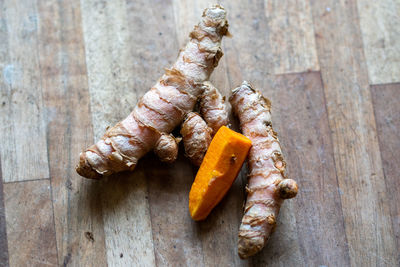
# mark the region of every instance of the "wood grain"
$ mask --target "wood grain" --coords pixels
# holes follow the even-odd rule
[[[1,166],[0,166],[0,252],[0,266],[4,267],[9,266],[8,255],[8,249],[6,229],[5,213],[4,209],[3,188],[3,181],[2,170]],[[7,35],[7,25],[4,19],[0,20],[0,39],[4,41],[2,43],[0,46],[0,68],[4,76],[4,70],[5,64],[3,64],[9,60],[8,48]],[[3,120],[3,109],[7,102],[2,100],[7,96],[1,89],[0,98],[0,111],[0,120]],[[4,18],[4,2],[0,2],[0,17]],[[4,80],[4,78],[0,78],[0,87],[5,89],[4,90],[9,90],[5,87],[7,86]],[[1,165],[1,159],[2,151],[0,154],[0,164]],[[6,129],[2,129],[3,132]]]
[[[4,199],[5,205],[10,266],[44,266],[48,265],[53,266],[57,265],[57,253],[55,235],[54,220],[52,213],[52,205],[50,183],[48,179],[44,180],[30,181],[20,183],[10,183],[4,185]]]
[[[46,107],[48,138],[48,147],[57,244],[59,265],[70,266],[104,266],[106,262],[106,251],[105,246],[99,182],[84,179],[76,174],[74,167],[77,163],[79,153],[86,147],[93,142],[93,138],[90,112],[88,86],[79,3],[72,1],[40,1],[38,6],[39,22],[39,50],[44,102]]]
[[[152,81],[143,71],[146,61],[140,53],[141,46],[144,35],[131,35],[131,29],[137,27],[143,30],[144,24],[151,14],[145,15],[142,2],[133,2],[117,1],[107,2],[95,0],[91,1],[81,0],[87,67],[88,71],[92,118],[96,141],[103,135],[107,126],[111,126],[128,115],[138,100],[151,86],[145,87],[139,83],[145,80]],[[138,172],[128,174],[126,179],[115,184],[111,181],[102,185],[102,193],[104,231],[106,235],[107,258],[108,264],[113,266],[118,265],[140,264],[151,267],[155,263],[150,216],[147,198],[147,187],[145,177]],[[136,21],[130,21],[127,17],[135,17]],[[136,46],[139,51],[135,50]],[[154,34],[158,36],[158,32]]]
[[[0,150],[0,188],[0,266],[20,266],[29,265],[76,266],[400,266],[399,156],[400,140],[399,84],[385,84],[399,81],[399,3],[394,0],[374,2],[365,0],[285,1],[217,1],[226,8],[232,37],[223,39],[223,57],[210,79],[228,97],[231,89],[246,79],[272,100],[272,119],[281,141],[288,167],[288,175],[300,183],[299,196],[283,204],[278,219],[278,226],[264,250],[250,260],[240,260],[237,254],[237,234],[242,215],[246,170],[245,166],[226,196],[203,222],[193,222],[188,211],[188,194],[197,170],[186,160],[182,146],[176,163],[163,164],[151,153],[141,159],[135,171],[112,176],[102,181],[92,181],[79,177],[74,170],[80,152],[102,136],[106,128],[127,116],[139,99],[174,62],[180,49],[188,39],[188,33],[199,20],[204,8],[216,2],[208,0],[135,1],[131,0],[16,1],[0,0],[0,116],[2,144]],[[4,213],[2,217],[2,194],[4,190]],[[231,128],[240,130],[235,119]]]
[[[49,178],[49,170],[47,157],[45,125],[43,118],[44,114],[40,80],[39,62],[37,52],[37,45],[38,41],[37,34],[38,20],[35,2],[29,1],[2,1],[0,5],[2,22],[1,27],[0,61],[2,73],[0,80],[1,89],[0,110],[0,122],[2,126],[0,137],[3,142],[0,148],[1,163],[4,182]]]
[[[318,58],[317,57],[311,11],[310,6],[310,2],[305,0],[296,1],[286,0],[273,0],[271,1],[266,1],[265,12],[266,19],[268,22],[269,34],[268,34],[270,43],[274,74],[278,74],[319,70]]]
[[[134,176],[130,173],[125,173],[117,176],[111,177],[102,183],[102,196],[103,212],[107,250],[107,261],[109,266],[155,266],[155,260],[153,244],[152,231],[150,219],[150,212],[147,200],[147,186],[144,174],[143,168],[140,164],[135,170]]]
[[[0,266],[3,267],[9,266],[8,245],[7,239],[6,224],[5,214],[4,203],[4,199],[3,186],[1,168],[0,169]]]
[[[174,163],[169,165],[161,163],[154,156],[146,159],[145,166],[145,174],[148,178],[150,210],[152,220],[153,238],[157,265],[164,266],[174,263],[179,266],[204,266],[204,259],[198,226],[190,217],[188,207],[188,197],[191,184],[194,178],[194,173],[188,160],[183,158],[183,152],[181,149],[179,159]]]
[[[400,2],[396,0],[383,0],[379,1],[357,0],[360,21],[361,35],[363,40],[364,52],[367,64],[370,83],[377,84],[400,82],[400,38],[400,30],[399,26],[400,22]]]
[[[241,1],[239,2],[227,1],[222,3],[228,11],[228,20],[230,24],[229,30],[233,36],[232,38],[226,38],[224,48],[225,57],[222,59],[226,61],[230,89],[239,86],[243,80],[250,81],[255,84],[260,88],[265,88],[265,85],[270,83],[272,75],[273,63],[272,56],[269,52],[271,49],[269,41],[269,34],[270,34],[265,16],[265,12],[264,1],[257,0],[249,4]]]
[[[350,255],[351,265],[356,266],[387,265],[395,265],[396,251],[392,225],[389,215],[389,199],[385,189],[379,146],[376,133],[375,121],[368,82],[368,78],[358,21],[356,1],[312,1],[312,9],[318,54],[323,82],[330,128],[332,132],[333,150],[338,182],[340,187],[343,213]]]
[[[269,243],[260,256],[256,258],[256,262],[260,265],[273,263],[280,266],[281,259],[290,258],[289,265],[320,266],[348,266],[350,262],[340,199],[333,155],[333,149],[328,120],[321,77],[319,72],[308,72],[310,73],[290,74],[276,76],[271,90],[265,92],[265,96],[269,97],[272,102],[272,121],[280,139],[287,162],[289,178],[297,180],[300,190],[298,195],[295,199],[286,201],[283,205],[283,216],[280,216],[279,224]],[[301,255],[291,252],[296,249],[296,242],[300,247]],[[295,218],[295,226],[287,225],[291,220],[289,216]],[[290,204],[291,210],[287,209]],[[308,244],[313,244],[312,248]]]
[[[127,23],[127,4],[123,1],[81,0],[82,12],[82,24],[84,35],[91,105],[95,141],[100,139],[108,126],[112,126],[120,120],[126,117],[131,111],[141,95],[139,90],[135,85],[135,81],[138,77],[133,68],[135,64],[140,64],[137,58],[133,57],[130,48],[134,39],[129,34],[129,28],[133,26]]]
[[[399,103],[400,99],[400,83],[395,84],[371,86],[372,97],[373,101],[378,132],[378,136],[381,152],[386,188],[388,194],[390,209],[390,213],[394,232],[394,236],[397,242],[397,254],[394,259],[399,266],[400,262],[400,190],[399,192],[400,184],[399,176],[400,170],[400,150],[399,152],[400,140],[399,132],[400,126],[400,107]]]

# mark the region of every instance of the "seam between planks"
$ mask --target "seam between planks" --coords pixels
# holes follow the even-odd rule
[[[395,82],[391,83],[383,83],[373,84],[369,84],[370,90],[371,92],[372,88],[372,87],[387,86],[393,86],[400,85],[400,82]],[[374,111],[374,117],[376,117],[375,114],[376,116],[375,112],[375,108]],[[374,100],[372,99],[373,104],[374,104]]]
[[[57,240],[56,235],[56,229],[55,220],[56,220],[54,212],[54,207],[53,188],[52,181],[51,176],[52,178],[51,171],[50,161],[49,152],[49,131],[48,124],[46,124],[46,148],[48,161],[48,165],[50,178],[49,177],[50,195],[52,211],[53,225],[54,232],[55,244],[57,256],[57,265],[60,266],[59,259],[58,255],[59,255]],[[42,180],[44,179],[40,179],[38,180]]]
[[[149,195],[150,195],[148,183],[146,178],[145,180],[146,188],[147,199],[145,196],[146,204],[147,208],[148,208],[150,220],[149,218],[149,222],[150,221],[151,237],[153,250],[154,260],[155,266],[159,266],[158,260],[156,256],[156,252],[155,243],[153,232],[153,223],[152,212],[150,206]]]
[[[50,196],[52,212],[54,236],[55,242],[56,253],[57,265],[60,266],[59,259],[59,254],[57,238],[56,224],[55,221],[56,220],[54,210],[54,204],[53,191],[51,167],[49,148],[50,143],[49,140],[49,123],[47,116],[48,114],[46,113],[44,118],[45,120],[46,148],[47,158],[49,176]],[[37,39],[36,45],[37,47],[37,52],[39,71],[40,86],[41,85],[40,91],[42,96],[43,102],[44,103],[45,98],[43,94],[43,84],[41,63],[40,61],[39,40],[40,36],[39,35],[39,31],[36,31]],[[39,22],[40,24],[40,19],[41,15],[36,4],[36,14],[38,14]],[[40,28],[39,24],[37,28]]]
[[[80,21],[80,25],[82,37],[82,42],[81,44],[83,49],[83,53],[85,65],[86,75],[85,84],[88,92],[87,96],[88,100],[88,113],[90,114],[89,118],[89,122],[91,127],[92,139],[90,143],[96,143],[95,130],[94,132],[92,105],[92,96],[90,92],[90,83],[89,78],[88,61],[87,50],[85,38],[84,23],[84,15],[82,11],[82,0],[78,0],[77,5],[79,9]],[[105,262],[106,266],[110,266],[109,265],[107,254],[107,249],[106,238],[104,223],[104,218],[101,218],[102,224],[102,228],[104,236],[102,244],[106,250],[104,250],[105,256]],[[67,215],[68,221],[68,225],[70,220],[70,214],[71,210],[69,207],[70,202],[71,194],[70,190],[68,190],[68,211],[67,209],[68,217]],[[103,204],[100,197],[98,205],[103,217],[104,215],[103,208]],[[71,162],[71,152],[69,155],[69,165]],[[70,108],[67,109],[67,115],[71,114],[70,113]],[[68,233],[71,232],[68,229]],[[70,237],[69,233],[68,238]],[[98,188],[102,186],[100,185]],[[84,177],[79,177],[82,178]]]
[[[3,182],[3,184],[7,184],[22,183],[35,181],[39,181],[50,180],[50,178],[38,178],[36,179],[23,180],[13,181]]]

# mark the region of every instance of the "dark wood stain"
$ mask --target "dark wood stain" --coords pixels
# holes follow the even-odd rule
[[[372,99],[374,104],[374,108],[381,154],[385,181],[388,194],[390,209],[390,216],[392,223],[397,244],[397,251],[400,251],[400,225],[399,221],[400,209],[400,181],[399,177],[400,173],[400,107],[400,83],[395,84],[379,85],[371,86]],[[397,258],[397,263],[400,263],[400,252]]]
[[[4,210],[3,182],[1,168],[1,161],[0,163],[0,266],[3,267],[9,266],[8,251],[7,234],[6,230],[5,209]]]
[[[341,266],[349,266],[349,257],[338,185],[337,181],[333,155],[333,150],[321,77],[319,72],[307,72],[309,73],[289,74],[276,76],[271,90],[264,90],[264,94],[272,101],[272,122],[282,144],[283,152],[286,156],[289,178],[295,179],[299,185],[299,195],[292,200],[288,200],[282,205],[290,205],[294,208],[289,215],[296,218],[296,232],[283,232],[279,228],[271,240],[270,249],[263,251],[262,262],[266,263],[270,261],[267,257],[285,257],[287,251],[291,251],[292,242],[285,243],[286,239],[280,237],[277,235],[287,235],[297,238],[305,265],[310,266],[326,265]],[[283,212],[288,212],[284,208]],[[309,248],[311,243],[313,248]]]

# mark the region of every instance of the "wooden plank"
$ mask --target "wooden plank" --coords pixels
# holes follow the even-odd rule
[[[149,191],[150,211],[152,219],[154,246],[157,264],[161,266],[175,265],[182,266],[204,266],[204,258],[198,225],[192,220],[188,211],[188,197],[191,184],[193,181],[195,170],[193,170],[189,161],[185,159],[181,149],[179,158],[175,163],[167,165],[160,162],[154,156],[148,157],[144,163],[145,174],[148,179]]]
[[[308,72],[310,73],[290,74],[277,76],[272,88],[264,93],[272,102],[272,122],[281,142],[288,168],[288,177],[297,180],[299,187],[299,195],[294,199],[283,202],[283,209],[277,229],[260,257],[255,260],[260,266],[272,263],[280,266],[279,259],[290,258],[289,266],[349,266],[350,262],[339,193],[333,155],[333,150],[321,77],[319,72]],[[295,246],[289,245],[293,242],[300,243],[301,258],[297,258],[291,253]],[[289,216],[295,218],[296,225],[294,229],[287,226]],[[289,205],[292,207],[291,213],[287,210]]]
[[[4,203],[4,198],[2,177],[1,168],[0,169],[0,266],[4,267],[9,266],[8,245],[7,239],[6,224],[5,214]]]
[[[39,25],[39,52],[44,101],[47,113],[48,145],[53,203],[54,209],[59,265],[70,266],[104,266],[106,262],[106,255],[100,195],[100,184],[96,181],[91,181],[78,176],[74,169],[80,152],[93,142],[93,137],[90,113],[89,98],[80,10],[79,5],[76,1],[52,1],[38,1]]]
[[[357,3],[364,49],[367,64],[370,83],[374,84],[378,84],[400,82],[400,26],[400,2],[396,0],[384,0],[378,1],[358,0]]]
[[[7,231],[10,266],[42,266],[47,265],[54,266],[58,265],[57,260],[57,254],[52,205],[50,184],[49,180],[36,180],[17,183],[4,184],[4,198],[6,214]]]
[[[102,185],[102,197],[104,224],[104,229],[106,237],[107,253],[107,258],[109,266],[155,266],[155,261],[152,236],[152,232],[148,202],[146,178],[143,171],[143,166],[139,164],[136,168],[134,173],[123,173],[110,178],[104,181]]]
[[[315,71],[319,70],[318,58],[317,57],[310,5],[309,1],[303,0],[298,1],[286,0],[274,0],[270,1],[266,1],[265,11],[266,17],[270,31],[268,35],[270,44],[273,63],[274,73],[278,74],[309,71]]]
[[[134,83],[137,78],[137,74],[133,71],[136,64],[139,69],[141,62],[137,58],[133,58],[130,47],[135,37],[140,38],[141,36],[131,36],[128,29],[133,26],[127,24],[127,19],[126,4],[124,0],[108,2],[97,0],[81,0],[82,14],[82,25],[84,34],[90,94],[94,133],[95,141],[102,137],[107,127],[113,125],[127,116],[138,100],[141,96],[141,92]]]
[[[3,193],[3,180],[1,164],[2,161],[0,157],[0,266],[9,266],[8,255],[7,237],[6,230],[6,226]],[[4,40],[0,46],[0,68],[2,71],[3,75],[0,79],[0,88],[4,88],[0,95],[0,113],[0,117],[2,117],[3,113],[4,106],[6,105],[6,101],[2,100],[5,98],[6,94],[3,93],[4,90],[9,90],[4,82],[4,72],[5,62],[9,61],[8,47],[7,36],[7,25],[4,19],[0,19],[0,40]],[[4,5],[4,2],[0,2],[0,18],[4,18],[5,17],[3,5]],[[5,131],[4,127],[1,132]],[[0,156],[1,158],[2,153],[1,151]]]
[[[392,225],[389,215],[389,199],[385,187],[382,165],[376,131],[375,121],[368,82],[368,78],[358,21],[356,1],[311,1],[314,25],[316,36],[317,49],[322,76],[330,126],[332,133],[333,149],[338,182],[339,182],[346,233],[349,247],[351,266],[395,265],[396,249]]]
[[[382,159],[383,168],[388,196],[390,208],[390,212],[394,233],[397,243],[397,256],[395,259],[398,265],[400,264],[400,190],[399,192],[400,184],[399,176],[400,170],[400,153],[399,149],[400,145],[400,138],[399,134],[400,124],[400,83],[393,84],[374,86],[371,87],[372,97],[374,105],[375,115],[377,124],[378,136]]]
[[[271,70],[273,69],[271,49],[269,41],[269,30],[265,16],[265,10],[264,1],[258,0],[249,5],[244,2],[239,2],[225,1],[221,3],[228,11],[229,30],[233,37],[225,39],[224,46],[225,57],[222,59],[226,61],[227,70],[230,83],[230,89],[234,88],[241,84],[243,80],[247,80],[255,84],[260,88],[265,88],[265,86],[271,82]]]
[[[161,64],[163,60],[148,61],[143,58],[141,43],[147,34],[137,34],[145,29],[144,23],[147,21],[152,22],[151,8],[145,7],[143,2],[126,3],[124,0],[107,2],[95,0],[91,1],[81,0],[82,17],[86,51],[86,59],[88,71],[92,118],[96,141],[103,135],[107,126],[114,124],[128,115],[138,100],[150,87],[143,87],[142,83],[145,79],[152,80],[142,71],[146,65],[152,68]],[[115,177],[103,183],[101,193],[104,216],[103,217],[107,251],[107,260],[109,265],[113,266],[122,265],[134,265],[153,266],[155,262],[150,216],[147,197],[147,187],[145,178],[137,168],[135,172],[127,174],[125,179]],[[136,17],[142,20],[132,22],[127,17]],[[150,53],[154,53],[154,49],[149,42]],[[152,41],[155,36],[159,37],[158,32],[152,35]]]
[[[0,96],[0,123],[2,127],[0,138],[4,142],[0,148],[1,163],[4,182],[19,181],[31,179],[41,179],[49,177],[49,171],[47,157],[45,124],[44,126],[39,64],[36,50],[37,44],[37,27],[38,21],[35,3],[31,1],[6,1],[0,3],[2,21],[1,25],[0,64],[2,72],[0,83],[2,90]]]

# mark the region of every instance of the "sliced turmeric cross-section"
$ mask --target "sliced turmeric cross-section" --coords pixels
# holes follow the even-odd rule
[[[205,219],[214,207],[220,202],[231,186],[237,176],[248,153],[251,146],[251,141],[247,137],[224,126],[222,126],[213,138],[197,174],[189,195],[189,208],[191,216],[195,221]]]

